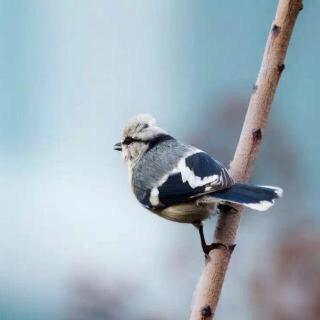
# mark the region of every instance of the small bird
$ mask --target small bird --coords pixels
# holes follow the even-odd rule
[[[145,208],[162,217],[176,222],[193,224],[199,231],[202,248],[206,256],[213,249],[222,246],[229,248],[225,244],[217,243],[207,245],[204,237],[202,221],[206,219],[215,212],[219,212],[219,208],[228,206],[232,208],[232,204],[238,204],[255,210],[264,211],[271,207],[276,199],[280,198],[282,194],[282,188],[270,186],[261,186],[239,183],[235,183],[228,173],[225,166],[200,149],[180,142],[156,125],[156,121],[151,115],[141,114],[130,119],[123,130],[123,140],[119,143],[115,144],[114,149],[122,152],[123,157],[128,164],[130,182],[133,192],[138,200]]]

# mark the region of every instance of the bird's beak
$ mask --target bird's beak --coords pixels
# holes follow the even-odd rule
[[[120,141],[118,144],[117,142],[114,146],[114,150],[121,151],[122,151],[122,144]]]

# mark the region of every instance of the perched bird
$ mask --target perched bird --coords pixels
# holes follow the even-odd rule
[[[129,174],[132,189],[139,202],[146,208],[162,217],[176,222],[193,224],[199,230],[202,248],[206,255],[210,250],[224,244],[215,243],[207,245],[204,238],[202,222],[222,206],[231,206],[236,203],[255,210],[264,211],[271,207],[276,199],[282,196],[282,189],[271,186],[259,186],[239,183],[235,183],[228,173],[227,169],[219,162],[203,151],[194,147],[180,142],[156,125],[156,121],[152,116],[145,114],[140,114],[129,120],[123,131],[123,140],[119,143],[115,144],[114,149],[122,152],[125,160],[128,164]]]

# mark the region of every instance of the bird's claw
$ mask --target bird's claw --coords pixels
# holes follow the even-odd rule
[[[223,243],[217,242],[210,244],[203,248],[204,250],[205,255],[207,258],[211,250],[218,249],[220,248],[228,250],[229,253],[231,254],[233,251],[236,245],[236,244],[231,245],[227,245]]]

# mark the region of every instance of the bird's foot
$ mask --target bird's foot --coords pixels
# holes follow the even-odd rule
[[[212,250],[221,248],[227,250],[229,253],[231,255],[236,245],[235,244],[231,245],[227,245],[221,242],[215,242],[207,246],[204,235],[202,222],[194,222],[193,224],[199,231],[201,242],[202,249],[205,255],[206,260],[209,256],[210,251]]]
[[[236,245],[236,244],[231,245],[227,245],[223,243],[217,242],[216,242],[209,245],[204,246],[203,249],[206,259],[209,255],[209,254],[212,250],[221,248],[227,250],[231,254],[233,251]]]

